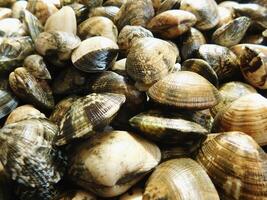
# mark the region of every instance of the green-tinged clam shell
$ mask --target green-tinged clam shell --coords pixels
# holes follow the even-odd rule
[[[69,143],[75,139],[87,137],[93,135],[96,131],[104,129],[111,121],[114,118],[120,107],[125,101],[125,96],[120,94],[108,93],[97,94],[96,92],[91,94],[80,98],[75,101],[62,119],[60,125],[60,131],[56,138],[55,143],[57,145],[63,145]]]

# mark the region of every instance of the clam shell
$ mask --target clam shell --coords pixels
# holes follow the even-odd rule
[[[246,34],[248,35],[245,35],[243,39],[242,39],[240,43],[246,44],[246,43],[258,45],[262,45],[266,43],[263,35],[261,34],[250,34],[252,35]]]
[[[21,67],[16,69],[15,70],[15,71],[10,74],[9,77],[9,83],[12,90],[17,96],[21,98],[25,101],[29,103],[33,103],[35,105],[45,109],[52,109],[54,106],[54,100],[52,94],[52,92],[49,86],[45,80],[36,79],[33,75],[28,72],[26,68]]]
[[[161,13],[168,10],[175,9],[179,9],[180,7],[181,0],[166,0],[162,1],[160,6],[158,10],[157,9],[157,14]]]
[[[169,144],[176,144],[178,143],[183,144],[189,141],[194,141],[198,140],[205,139],[208,131],[199,124],[187,119],[183,116],[178,114],[168,114],[157,111],[147,111],[149,112],[142,113],[135,116],[129,120],[130,125],[140,131],[144,135],[148,137],[152,140],[162,143]]]
[[[9,8],[0,8],[0,19],[9,18],[10,18],[12,14],[12,10]]]
[[[96,196],[86,191],[80,190],[72,190],[68,191],[63,193],[64,194],[59,195],[59,197],[55,199],[58,200],[97,200]]]
[[[143,194],[143,189],[139,188],[131,188],[130,190],[121,196],[120,196],[119,200],[142,200]]]
[[[200,45],[199,51],[198,53],[200,58],[208,62],[217,74],[218,77],[220,82],[231,78],[238,72],[240,64],[238,57],[229,49],[228,48],[217,45],[210,44],[206,44],[201,46]]]
[[[86,137],[93,135],[97,130],[102,130],[109,124],[125,101],[125,96],[120,94],[107,93],[99,94],[93,93],[91,94],[80,98],[75,101],[67,112],[62,119],[60,125],[60,131],[55,140],[56,145],[63,145],[68,143],[75,139],[79,138]]]
[[[121,51],[122,50],[126,55],[128,54],[131,47],[135,41],[137,39],[147,37],[153,37],[153,34],[148,30],[140,26],[132,26],[126,25],[120,32],[118,38],[118,45]]]
[[[9,115],[5,122],[5,125],[14,123],[19,122],[24,120],[35,119],[46,119],[46,116],[38,110],[31,105],[27,104],[26,105],[20,106],[13,110]]]
[[[161,104],[169,106],[173,106],[177,108],[188,109],[204,109],[212,107],[219,103],[220,97],[218,90],[210,83],[206,79],[199,75],[193,72],[185,71],[180,71],[168,75],[154,84],[153,86],[149,88],[148,92],[148,96],[154,101]]]
[[[9,92],[1,89],[0,92],[0,118],[2,118],[6,116],[7,115],[18,106],[18,100]]]
[[[130,77],[136,81],[145,83],[146,84],[151,84],[155,82],[163,77],[169,73],[173,68],[179,55],[179,52],[176,46],[172,44],[162,40],[154,38],[148,37],[144,37],[146,38],[141,38],[136,41],[132,46],[127,57],[126,64],[126,69],[127,73]]]
[[[228,131],[240,131],[246,133],[255,139],[256,142],[262,146],[267,144],[266,130],[267,130],[266,122],[267,118],[266,112],[267,108],[267,99],[259,94],[255,93],[251,93],[241,97],[236,100],[223,110],[217,114],[214,120],[213,128],[213,132]]]
[[[12,17],[15,18],[20,19],[23,12],[25,12],[25,11],[27,7],[28,2],[25,0],[21,0],[23,1],[17,1],[13,3],[11,8],[12,10]]]
[[[2,7],[7,6],[8,6],[15,2],[17,0],[0,0],[0,6],[4,6]]]
[[[110,39],[116,43],[117,42],[118,32],[117,28],[111,20],[105,17],[99,16],[95,16],[97,17],[91,17],[86,20],[79,25],[78,28],[78,35],[82,38],[87,38],[95,36],[101,36],[106,37]]]
[[[243,53],[246,48],[246,47],[253,50],[262,52],[263,54],[267,56],[267,47],[265,45],[261,45],[251,44],[244,43],[242,44],[238,44],[234,46],[233,46],[229,49],[234,52],[239,58],[241,57]]]
[[[91,9],[92,8],[101,6],[103,4],[103,0],[77,0],[77,2],[85,5],[89,8]]]
[[[68,5],[69,6],[74,10],[76,18],[77,24],[78,24],[87,19],[88,18],[89,8],[86,6],[82,4],[77,3],[73,3]]]
[[[114,6],[106,6],[104,7],[97,7],[90,10],[89,17],[101,16],[106,17],[113,21],[114,23],[114,17],[116,16],[120,9],[118,7]]]
[[[219,85],[219,82],[218,77],[216,73],[212,67],[205,61],[201,59],[189,59],[185,61],[184,61],[182,65],[181,70],[186,71],[191,71],[197,73],[205,78],[216,87],[220,86]]]
[[[219,23],[217,25],[218,28],[228,23],[234,19],[234,10],[226,7],[220,6],[216,7],[218,8],[219,19]]]
[[[245,83],[241,82],[233,81],[235,82],[229,82],[224,84],[220,87],[219,91],[222,97],[221,101],[215,106],[210,109],[213,116],[214,116],[225,108],[234,101],[243,96],[253,93],[257,93],[256,89],[255,89],[251,86]]]
[[[0,20],[0,35],[3,37],[11,37],[22,36],[26,35],[26,33],[25,28],[24,28],[22,23],[17,19],[13,18],[5,18]]]
[[[219,22],[219,14],[216,2],[214,1],[216,0],[197,0],[199,1],[191,0],[182,0],[181,3],[180,9],[188,11],[192,13],[196,16],[197,19],[196,28],[200,30],[208,30],[214,28]]]
[[[45,32],[54,31],[58,31],[70,33],[76,35],[77,29],[77,25],[76,18],[74,10],[70,7],[69,6],[65,6],[60,9],[60,10],[56,12],[48,18],[45,24],[44,30]],[[61,23],[65,21],[66,23]]]
[[[106,0],[103,4],[103,6],[115,6],[119,8],[125,3],[126,3],[126,0]]]
[[[126,58],[119,60],[118,59],[110,69],[111,70],[117,73],[118,74],[125,76],[127,75],[126,68]]]
[[[188,31],[190,27],[194,26],[197,20],[195,16],[191,13],[186,11],[178,10],[169,10],[161,13],[152,18],[147,25],[147,28],[153,32],[153,33],[157,34],[161,37],[167,39],[173,39],[183,34]]]
[[[76,147],[70,159],[69,172],[69,177],[77,184],[86,189],[93,192],[102,197],[110,197],[117,196],[123,193],[139,180],[159,163],[161,156],[159,148],[154,144],[131,133],[124,131],[110,131],[105,133],[99,134]],[[110,165],[104,164],[106,163],[110,163]],[[116,156],[109,156],[114,155]]]
[[[212,40],[217,44],[228,47],[233,46],[237,44],[241,41],[249,27],[251,22],[249,18],[247,17],[240,17],[233,20],[222,26],[215,31],[212,36]]]
[[[129,25],[141,26],[145,27],[148,21],[154,16],[154,12],[153,5],[151,0],[128,0],[121,6],[120,10],[114,18],[115,24],[116,24],[118,29],[121,30],[124,26]]]
[[[201,148],[196,158],[198,163],[205,169],[216,187],[221,199],[232,199],[236,200],[240,199],[244,200],[259,199],[266,199],[267,194],[266,183],[266,175],[267,177],[266,166],[267,158],[265,153],[251,137],[241,132],[230,132],[226,133],[221,133],[205,141]]]
[[[212,182],[209,177],[205,171],[198,163],[191,159],[187,158],[182,158],[180,159],[175,159],[164,162],[158,166],[149,178],[146,184],[145,191],[143,195],[143,200],[169,199],[178,200],[196,199],[201,200],[219,200],[218,194]]]
[[[78,48],[73,51],[71,58],[72,62],[75,66],[77,68],[82,71],[89,72],[97,72],[105,70],[111,66],[112,66],[115,61],[117,57],[119,48],[117,44],[111,40],[105,37],[101,36],[95,36],[82,41]]]

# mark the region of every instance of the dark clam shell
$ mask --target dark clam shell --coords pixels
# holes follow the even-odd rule
[[[0,118],[2,118],[6,116],[7,115],[18,106],[18,100],[9,92],[4,90],[0,90]]]

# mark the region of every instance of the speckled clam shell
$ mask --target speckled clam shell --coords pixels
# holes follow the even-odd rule
[[[62,119],[60,125],[60,131],[55,140],[56,145],[63,145],[69,143],[73,140],[78,138],[87,137],[92,135],[98,130],[103,130],[111,121],[114,118],[120,107],[126,100],[124,95],[118,94],[109,93],[105,93],[99,94],[94,93],[80,98],[75,101],[67,112]]]
[[[173,68],[176,62],[176,60],[179,56],[179,52],[176,46],[172,44],[162,40],[154,38],[148,37],[144,37],[146,38],[141,38],[136,41],[132,46],[127,57],[126,64],[126,69],[127,73],[130,77],[136,81],[145,83],[146,84],[151,84],[155,82],[168,74]]]
[[[70,159],[69,175],[68,176],[77,184],[88,190],[93,192],[102,197],[112,197],[117,196],[125,192],[146,174],[155,167],[157,166],[160,160],[161,156],[159,148],[154,144],[132,133],[124,131],[111,131],[102,133],[96,135],[88,141],[81,144],[76,147]],[[111,163],[108,165],[104,164],[106,163]],[[114,155],[116,156],[109,156]]]
[[[120,10],[114,18],[115,24],[116,24],[118,29],[121,30],[124,26],[129,25],[141,26],[145,27],[148,21],[154,16],[154,12],[153,5],[151,0],[128,0],[121,6]]]
[[[18,106],[18,102],[17,98],[13,96],[13,94],[7,91],[1,89],[0,92],[0,118],[2,118],[6,116],[7,115]]]
[[[154,101],[161,104],[169,106],[173,106],[177,108],[184,109],[204,109],[212,107],[219,103],[220,97],[218,90],[209,82],[201,76],[193,72],[185,71],[181,71],[170,74],[157,82],[151,87],[149,88],[148,92],[148,96]]]
[[[192,13],[196,16],[197,20],[196,27],[197,28],[200,30],[207,30],[211,29],[216,26],[219,22],[219,15],[217,5],[218,4],[214,1],[216,0],[200,0],[196,1],[192,0],[182,0],[181,3],[180,9],[188,11]]]
[[[200,58],[208,62],[217,74],[218,77],[220,82],[231,78],[239,71],[240,63],[239,59],[231,50],[226,47],[221,46],[212,44],[206,44],[201,46],[200,45],[199,51],[198,53]]]
[[[266,181],[267,171],[266,167],[267,165],[267,158],[265,153],[251,137],[241,132],[229,132],[227,133],[221,133],[205,141],[200,150],[196,158],[197,162],[204,168],[216,187],[221,199],[245,200],[258,199],[266,199],[267,193]]]
[[[183,34],[189,30],[196,22],[197,20],[195,16],[191,13],[186,11],[178,10],[169,10],[161,13],[152,18],[147,25],[147,28],[156,34],[163,38],[168,39],[173,39]]]
[[[91,17],[86,20],[79,25],[78,28],[78,35],[82,38],[87,38],[95,36],[102,36],[106,37],[110,39],[116,43],[117,41],[118,31],[116,27],[113,22],[109,19],[105,17],[99,16],[95,16],[97,17]]]
[[[216,73],[212,67],[205,61],[201,59],[188,59],[182,63],[182,65],[181,70],[186,71],[191,71],[197,73],[205,78],[216,87],[220,86],[219,85],[219,82],[218,77]]]
[[[242,82],[232,81],[234,82],[229,82],[222,85],[219,89],[219,91],[222,97],[221,101],[215,106],[210,109],[213,116],[214,116],[225,108],[234,101],[243,96],[249,94],[253,93],[257,93],[256,89],[252,87],[252,86]]]
[[[184,200],[190,199],[207,200],[219,200],[218,194],[211,180],[203,168],[195,161],[191,159],[187,158],[182,158],[180,159],[175,159],[164,162],[158,166],[149,178],[146,184],[145,191],[143,196],[143,200],[156,200],[161,199]]]
[[[240,17],[231,21],[217,29],[213,34],[212,37],[213,42],[220,45],[224,46],[229,47],[233,46],[237,44],[241,41],[244,36],[250,25],[251,21],[248,17]]]
[[[89,72],[98,72],[103,71],[107,69],[112,66],[116,59],[118,54],[119,48],[117,44],[113,41],[105,37],[101,36],[95,36],[82,41],[78,48],[73,51],[71,58],[72,62],[76,68],[77,68],[82,71]]]
[[[132,26],[126,25],[120,32],[118,38],[118,43],[120,50],[122,50],[126,55],[128,54],[131,47],[136,40],[137,39],[147,37],[153,37],[153,34],[148,30],[140,26]]]
[[[100,6],[102,7],[97,7],[90,10],[89,17],[93,17],[98,16],[106,17],[113,21],[114,23],[114,17],[116,16],[120,9],[118,7],[114,6],[102,6],[104,7]]]
[[[147,111],[149,112],[142,113],[135,116],[129,120],[130,125],[140,131],[144,135],[148,137],[152,140],[157,141],[161,143],[172,144],[179,144],[177,143],[183,144],[189,141],[195,141],[205,139],[208,131],[200,125],[191,120],[187,119],[181,115],[177,114],[167,114],[162,112],[156,111]]]
[[[17,96],[21,98],[25,101],[29,103],[33,103],[35,105],[45,109],[52,109],[54,106],[54,100],[52,94],[52,92],[46,80],[43,80],[37,79],[24,68],[20,66],[20,68],[15,69],[15,71],[10,74],[9,77],[9,83],[12,90],[16,95]]]

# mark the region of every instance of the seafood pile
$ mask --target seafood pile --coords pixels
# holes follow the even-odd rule
[[[267,98],[267,0],[230,1],[216,0],[22,0],[0,0],[0,183],[0,200],[95,200],[99,199],[142,200],[267,200]]]

